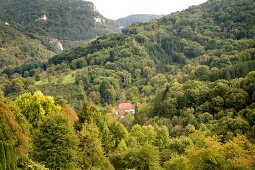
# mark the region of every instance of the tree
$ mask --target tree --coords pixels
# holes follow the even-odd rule
[[[40,123],[44,120],[47,115],[51,115],[60,111],[61,109],[61,107],[60,106],[55,104],[54,98],[49,96],[45,96],[42,92],[38,91],[36,91],[33,95],[30,93],[25,93],[21,95],[16,99],[16,103],[19,107],[21,112],[26,118],[33,126],[34,127],[38,127]]]
[[[141,146],[147,144],[154,144],[155,140],[157,140],[156,137],[157,135],[154,127],[150,125],[146,126],[134,125],[130,131],[128,138],[128,146]]]
[[[17,155],[15,150],[15,146],[13,144],[9,143],[4,143],[5,156],[6,160],[6,169],[8,170],[12,170],[17,168]]]
[[[6,162],[5,151],[4,146],[2,141],[0,141],[0,169],[2,170],[6,170]]]
[[[84,99],[83,104],[78,114],[78,122],[77,120],[75,124],[75,128],[77,131],[81,131],[82,127],[82,126],[85,122],[98,124],[102,122],[102,116],[100,112],[93,106],[87,101],[85,100]]]
[[[77,153],[76,151],[78,143],[75,135],[74,130],[68,120],[61,115],[57,114],[53,115],[47,117],[42,123],[39,127],[39,131],[35,135],[33,139],[33,145],[34,143],[32,154],[33,158],[37,161],[43,163],[47,167],[53,169],[67,168],[73,164],[76,159]]]
[[[159,162],[159,152],[157,148],[151,145],[145,144],[147,145],[145,145],[141,147],[136,147],[128,149],[126,151],[119,153],[112,154],[111,161],[113,164],[115,169],[123,170],[128,169],[133,169],[142,170],[147,169],[152,170],[156,170],[160,169]]]
[[[96,104],[99,104],[100,103],[100,99],[101,97],[99,92],[97,91],[91,91],[88,96],[91,101]]]
[[[187,158],[184,156],[173,156],[170,160],[165,162],[163,167],[166,169],[171,170],[169,169],[174,170],[187,170],[191,169]]]
[[[225,96],[225,105],[230,108],[236,108],[234,109],[238,110],[242,109],[248,105],[249,101],[249,95],[244,90],[240,89],[233,89],[229,91]]]
[[[94,123],[84,123],[81,130],[78,134],[80,142],[79,145],[79,163],[80,167],[84,170],[95,168],[106,169],[113,169],[112,165],[111,164],[107,158],[105,157],[101,141],[99,135],[99,131],[97,127]]]
[[[18,116],[19,115],[15,115],[8,106],[4,103],[0,101],[0,142],[1,140],[7,143],[13,143],[17,148],[17,153],[20,155],[26,155],[28,152],[28,142],[27,133],[26,135],[21,127],[21,124],[18,123],[16,119]]]
[[[15,150],[15,146],[11,143],[7,143],[0,140],[0,169],[3,170],[11,170],[16,169],[17,165],[17,154]]]
[[[190,164],[188,165],[193,169],[206,169],[210,170],[217,169],[223,169],[225,163],[225,159],[223,154],[219,153],[222,148],[221,144],[219,143],[217,138],[211,137],[206,138],[203,134],[194,134],[196,135],[192,136],[194,141],[194,145],[190,145],[186,150],[186,154]]]
[[[137,103],[139,101],[139,97],[140,95],[139,90],[136,86],[132,86],[129,90],[128,92],[128,96],[129,98],[132,102],[133,103]]]
[[[195,72],[195,76],[196,75],[198,79],[203,80],[208,80],[209,78],[210,71],[208,66],[204,65],[200,66]]]
[[[62,115],[67,118],[72,125],[77,121],[78,121],[78,117],[76,112],[70,107],[66,107],[68,108],[64,108],[61,112]]]
[[[117,97],[114,87],[111,85],[109,81],[105,80],[101,83],[99,90],[101,97],[101,103],[104,104],[113,104],[111,103],[115,102],[116,97]]]
[[[127,139],[128,133],[125,127],[119,122],[117,121],[113,123],[109,126],[109,129],[112,135],[112,139],[114,142],[114,147],[117,147],[121,141]]]
[[[249,73],[241,83],[241,87],[248,93],[250,97],[250,101],[253,102],[251,101],[255,101],[255,71],[253,71]]]

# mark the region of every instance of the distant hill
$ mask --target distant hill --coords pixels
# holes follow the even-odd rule
[[[38,39],[48,47],[48,49],[55,50],[49,42],[52,41],[60,41],[63,45],[64,48],[72,47],[79,42],[83,40],[90,40],[108,33],[111,32],[118,32],[119,30],[118,26],[115,22],[104,17],[97,11],[93,3],[87,1],[79,0],[0,0],[0,20],[4,22],[8,22],[12,26],[22,32],[27,34],[32,38]]]
[[[28,37],[6,23],[6,24],[0,22],[0,70],[4,69],[7,67],[21,65],[19,64],[31,63],[41,61],[39,62],[44,62],[52,56],[54,55],[54,53],[48,50],[41,44],[39,42]]]
[[[157,18],[163,17],[163,15],[147,14],[133,14],[135,15],[130,15],[126,17],[122,18],[121,18],[115,21],[121,26],[119,27],[124,27],[124,28],[129,26],[133,24],[134,23],[138,22],[145,23],[150,21],[154,19],[159,19]]]

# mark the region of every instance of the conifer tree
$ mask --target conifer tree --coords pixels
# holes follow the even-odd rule
[[[104,154],[103,148],[102,147],[102,143],[99,136],[99,131],[96,125],[92,123],[84,123],[82,127],[82,129],[79,133],[79,137],[80,141],[79,147],[80,161],[79,159],[80,167],[83,169],[99,168],[104,169],[113,169],[112,165],[111,164]]]
[[[6,160],[4,146],[2,141],[0,141],[0,169],[2,170],[6,170]]]
[[[9,166],[9,170],[15,170],[17,167],[17,157],[15,149],[15,146],[12,144],[7,144],[6,142],[5,148],[5,152],[7,163],[8,168]]]

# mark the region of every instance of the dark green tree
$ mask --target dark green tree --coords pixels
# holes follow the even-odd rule
[[[76,150],[78,145],[76,136],[75,135],[74,130],[69,122],[66,118],[61,115],[56,115],[48,116],[43,122],[39,128],[39,131],[35,135],[33,139],[33,144],[34,144],[32,153],[34,160],[43,163],[47,167],[53,169],[68,168],[73,164],[76,159],[77,154]]]
[[[105,80],[101,83],[99,91],[101,96],[101,103],[104,104],[113,104],[111,103],[115,102],[116,98],[116,93],[114,88],[110,83],[110,82]]]

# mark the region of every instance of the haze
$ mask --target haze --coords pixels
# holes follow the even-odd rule
[[[99,12],[106,17],[114,20],[123,17],[125,17],[132,14],[160,14],[158,15],[165,14],[169,14],[176,11],[180,11],[189,7],[189,6],[201,4],[202,3],[207,1],[205,0],[146,0],[148,1],[142,0],[88,0],[95,4]]]

